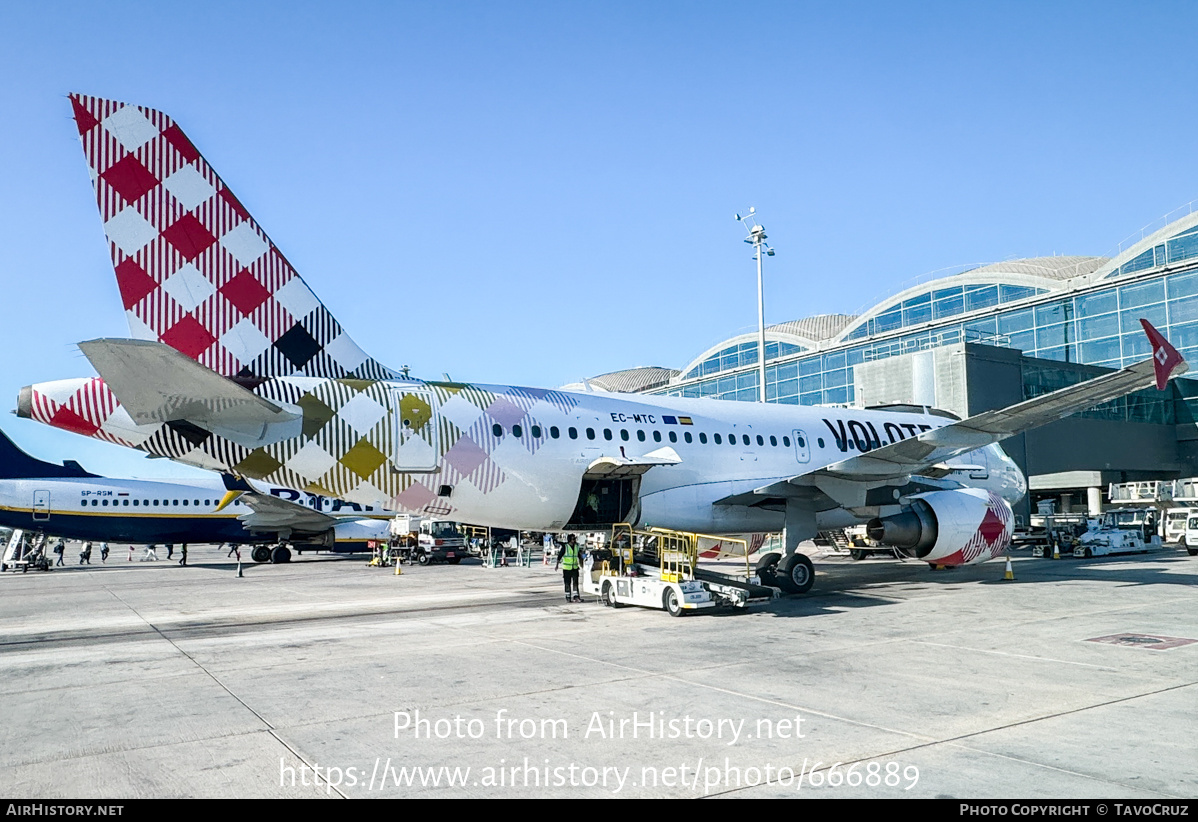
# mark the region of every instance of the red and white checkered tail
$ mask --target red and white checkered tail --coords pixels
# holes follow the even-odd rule
[[[132,337],[161,341],[225,376],[252,378],[299,376],[387,379],[395,374],[365,354],[334,319],[177,125],[161,111],[73,93],[70,98],[91,175]]]

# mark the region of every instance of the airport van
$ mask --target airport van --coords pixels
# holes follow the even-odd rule
[[[1186,535],[1188,528],[1188,522],[1192,515],[1198,514],[1198,510],[1187,507],[1174,507],[1167,510],[1163,521],[1161,536],[1164,543],[1181,545],[1186,544]]]
[[[1189,517],[1186,524],[1186,529],[1183,541],[1188,554],[1191,556],[1198,556],[1198,513]]]

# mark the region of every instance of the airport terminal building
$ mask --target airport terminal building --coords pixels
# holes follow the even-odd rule
[[[1146,358],[1151,351],[1138,319],[1145,318],[1163,332],[1190,362],[1198,364],[1198,213],[1191,205],[1123,246],[1115,257],[1055,256],[995,263],[928,280],[883,300],[860,315],[819,315],[766,327],[766,400],[801,405],[845,404],[865,407],[899,403],[936,406],[963,417],[1017,402]],[[1003,446],[1028,474],[1033,497],[1057,496],[1065,507],[1084,502],[1095,509],[1110,483],[1198,476],[1198,380],[1175,380],[1167,392],[1143,391],[1007,441]],[[755,332],[728,339],[701,353],[678,371],[656,368],[615,372],[588,381],[609,390],[748,401],[758,399],[758,336]]]

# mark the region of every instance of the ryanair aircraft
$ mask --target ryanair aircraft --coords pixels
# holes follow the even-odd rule
[[[813,582],[812,563],[795,547],[821,530],[868,522],[872,535],[928,563],[952,565],[980,562],[1005,553],[1014,526],[1011,505],[1025,494],[1026,478],[995,443],[1010,436],[1153,384],[1159,387],[1185,367],[1180,355],[1147,323],[1155,359],[1020,404],[956,421],[920,408],[911,412],[824,408],[422,381],[406,378],[365,353],[327,310],[175,122],[160,111],[84,95],[70,97],[133,339],[97,339],[79,345],[100,376],[28,385],[19,395],[18,414],[47,424],[193,465],[320,495],[460,521],[526,530],[602,530],[619,521],[719,535],[784,531],[785,552],[758,561],[764,578],[791,592],[805,592]]]
[[[188,543],[230,543],[254,545],[251,555],[256,562],[289,560],[288,544],[300,550],[326,550],[345,553],[364,550],[367,540],[387,540],[388,520],[369,517],[375,509],[278,488],[229,493],[217,477],[211,482],[186,483],[106,478],[87,472],[75,461],[57,465],[32,458],[0,431],[0,526],[72,539],[141,544]]]

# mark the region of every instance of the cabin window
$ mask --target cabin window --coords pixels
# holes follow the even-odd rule
[[[661,434],[659,431],[653,431],[653,437],[655,442],[662,442]]]
[[[555,426],[551,426],[550,430],[550,434],[551,438],[556,439],[560,438],[560,433],[559,429]]]
[[[722,435],[716,432],[713,436],[714,444],[722,444]]]
[[[586,428],[586,435],[588,440],[595,440],[596,436],[594,429],[590,428]]]
[[[758,446],[764,446],[764,440],[763,436],[757,434],[756,438]]]
[[[578,435],[578,430],[574,427],[569,427],[568,430],[568,435],[570,439],[577,439]]]
[[[604,428],[604,438],[609,441],[613,439],[613,435],[611,430]]]
[[[701,432],[699,435],[699,439],[701,444],[707,444],[707,437],[706,433]],[[688,432],[686,435],[689,438],[690,435]]]
[[[621,429],[620,434],[622,440],[627,441],[629,440],[629,433],[627,429]]]
[[[638,441],[642,442],[646,441],[646,436],[644,430],[638,430],[637,435]]]
[[[747,446],[751,444],[750,437],[747,435],[742,435],[743,445]]]
[[[670,431],[668,435],[671,443],[677,443],[677,436],[676,432]],[[689,443],[689,435],[687,435],[688,441]]]
[[[790,439],[788,436],[784,436],[783,439],[784,446],[788,448],[790,447]]]
[[[512,435],[518,438],[522,436],[523,432],[522,427],[518,424],[512,426]]]
[[[776,436],[772,435],[770,437],[770,444],[775,447],[779,444],[778,443]]]
[[[533,425],[530,429],[533,438],[541,438],[542,434],[542,430],[539,425]]]
[[[493,436],[498,437],[503,437],[503,430],[502,426],[496,423],[497,424],[493,424],[492,429]]]

